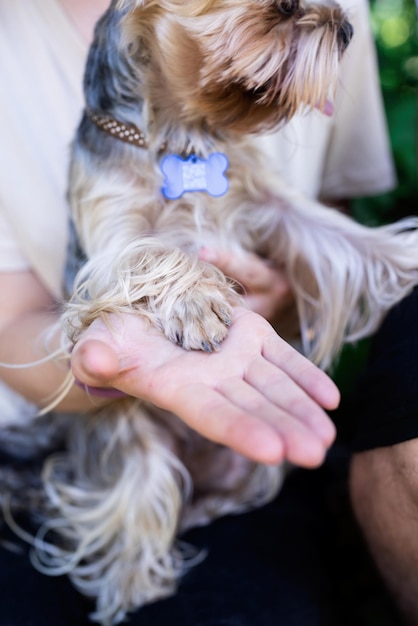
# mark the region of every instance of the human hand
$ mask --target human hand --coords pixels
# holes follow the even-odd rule
[[[238,254],[228,250],[217,250],[210,248],[201,248],[199,258],[215,265],[226,275],[232,278],[243,287],[245,302],[250,309],[272,322],[294,303],[294,298],[289,284],[283,272],[278,268],[273,266],[253,253]]]
[[[339,392],[330,378],[280,338],[262,317],[246,309],[237,309],[230,331],[219,352],[188,351],[170,342],[156,329],[134,313],[112,318],[112,333],[102,321],[96,320],[75,345],[72,355],[72,366],[75,376],[87,385],[100,386],[109,385],[177,414],[185,423],[205,437],[229,447],[258,462],[274,464],[287,460],[303,467],[316,467],[322,463],[327,449],[334,439],[335,429],[324,409],[335,409],[339,401]]]

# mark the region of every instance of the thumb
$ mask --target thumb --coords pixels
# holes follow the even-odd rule
[[[110,384],[113,379],[119,374],[120,369],[118,356],[113,348],[101,340],[92,338],[86,338],[80,340],[75,346],[71,355],[71,367],[76,378],[84,384],[92,386],[98,386]]]

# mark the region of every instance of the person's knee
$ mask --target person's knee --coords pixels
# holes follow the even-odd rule
[[[353,509],[370,551],[379,570],[408,624],[418,625],[418,438],[398,445],[356,454],[353,459],[350,474],[350,490]]]
[[[401,515],[406,513],[405,507],[418,512],[418,439],[414,439],[402,443],[355,454],[351,463],[350,476],[350,492],[354,509],[361,522],[362,516],[382,512],[386,510],[392,515]],[[402,502],[402,512],[394,506],[396,502]]]

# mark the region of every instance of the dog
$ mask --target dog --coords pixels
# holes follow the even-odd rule
[[[221,350],[239,295],[234,282],[197,256],[202,246],[257,254],[283,270],[293,290],[300,323],[300,334],[305,353],[323,368],[329,367],[343,344],[374,332],[388,309],[404,297],[418,281],[417,221],[412,220],[371,230],[287,187],[256,147],[252,138],[286,123],[300,108],[325,110],[337,84],[339,62],[354,33],[345,13],[334,1],[306,4],[301,0],[114,0],[98,23],[88,59],[84,82],[86,107],[72,147],[69,194],[76,240],[72,248],[79,266],[73,294],[62,315],[65,331],[73,343],[96,318],[112,312],[134,311],[187,350]],[[200,437],[173,416],[133,399],[120,399],[91,415],[72,421],[69,452],[48,461],[43,478],[54,515],[42,531],[53,530],[62,539],[59,548],[38,543],[38,566],[51,573],[68,573],[76,588],[97,601],[93,619],[103,624],[116,624],[141,605],[174,593],[179,575],[193,559],[175,539],[182,530],[224,514],[242,511],[270,500],[281,486],[282,468],[261,466]]]

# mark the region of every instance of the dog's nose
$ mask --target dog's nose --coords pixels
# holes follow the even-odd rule
[[[337,34],[341,52],[344,52],[348,46],[353,36],[354,32],[353,27],[350,22],[346,21],[339,27]]]
[[[297,11],[299,4],[298,0],[277,0],[277,6],[280,13],[285,16],[291,16]]]

